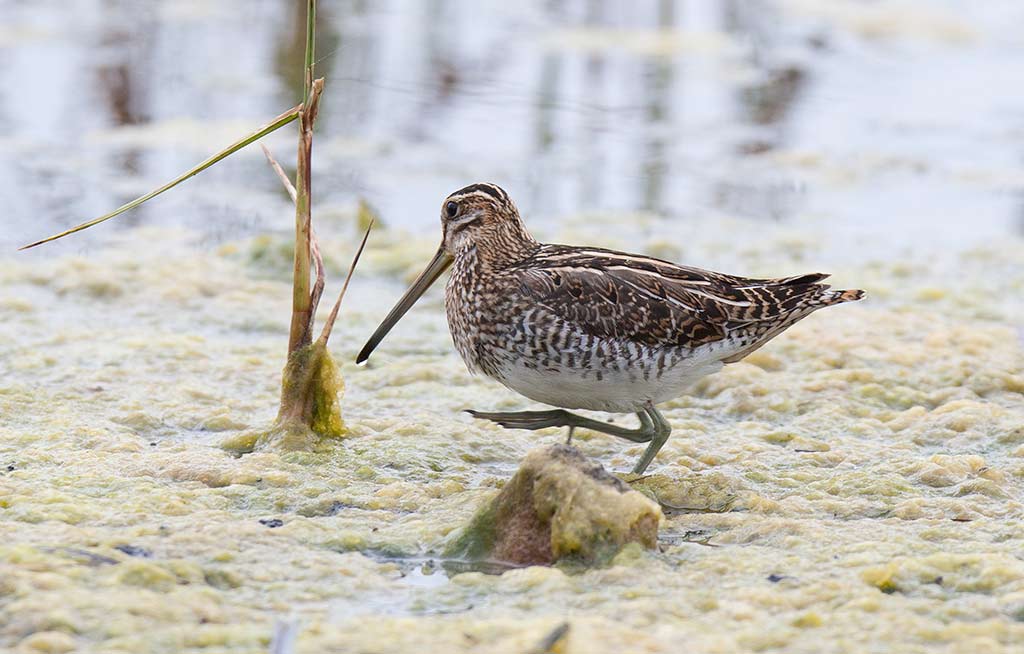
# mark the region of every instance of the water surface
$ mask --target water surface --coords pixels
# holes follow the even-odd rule
[[[134,212],[60,243],[17,255],[12,248],[110,209],[162,182],[298,101],[301,2],[0,1],[0,194],[5,208],[0,257],[0,558],[0,646],[28,651],[265,651],[277,620],[294,621],[299,652],[527,652],[567,621],[566,652],[750,652],[1014,652],[1024,640],[1024,538],[1019,530],[1024,472],[1024,229],[1022,193],[1024,10],[1016,1],[749,2],[322,2],[319,70],[328,80],[315,152],[315,216],[335,293],[356,240],[356,202],[363,197],[382,214],[332,344],[345,376],[347,438],[316,454],[262,452],[235,459],[217,443],[273,419],[288,327],[291,207],[258,150],[247,151]],[[437,210],[446,193],[480,179],[499,182],[513,195],[538,238],[623,248],[740,274],[781,275],[830,270],[839,286],[865,288],[870,300],[821,312],[664,407],[675,433],[652,467],[666,515],[658,552],[625,551],[609,568],[582,572],[537,567],[504,571],[446,566],[437,553],[535,446],[560,440],[562,433],[509,431],[473,422],[462,411],[537,408],[487,379],[470,376],[450,345],[438,290],[423,298],[363,369],[351,364],[357,349],[437,244]],[[581,433],[579,447],[612,470],[627,470],[643,448]],[[287,167],[294,148],[290,132],[267,140]]]

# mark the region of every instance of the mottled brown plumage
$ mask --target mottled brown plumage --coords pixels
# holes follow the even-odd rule
[[[677,265],[656,259],[595,248],[581,248],[559,245],[542,245],[530,255],[506,269],[518,278],[524,295],[547,306],[566,319],[579,324],[596,337],[624,339],[653,346],[694,347],[727,339],[745,339],[758,346],[765,344],[764,335],[779,327],[785,328],[817,308],[860,298],[859,290],[845,296],[820,283],[828,275],[816,273],[779,279],[746,278]]]
[[[744,357],[817,309],[863,297],[862,290],[836,291],[821,282],[827,275],[817,273],[774,279],[746,278],[682,266],[649,257],[603,249],[539,243],[529,234],[508,194],[493,184],[474,184],[450,195],[442,206],[443,243],[431,264],[373,335],[357,360],[364,360],[390,328],[449,264],[454,267],[446,289],[446,311],[455,346],[470,369],[486,374],[527,397],[559,407],[637,413],[642,425],[633,431],[561,411],[472,414],[511,427],[533,429],[559,425],[594,429],[639,442],[651,443],[634,472],[644,472],[671,430],[654,405],[680,395],[696,380]]]

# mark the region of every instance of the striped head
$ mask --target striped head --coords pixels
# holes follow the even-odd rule
[[[515,205],[505,191],[497,185],[488,183],[477,183],[465,187],[449,195],[441,205],[441,221],[443,233],[443,249],[453,257],[471,247],[475,247],[484,257],[491,255],[500,258],[518,252],[536,243],[525,227]]]
[[[520,260],[536,249],[537,243],[527,231],[514,204],[504,190],[494,184],[478,183],[463,188],[449,195],[442,204],[441,213],[443,240],[431,261],[385,318],[357,356],[357,364],[365,361],[389,331],[427,289],[462,255],[475,251],[475,261],[482,265],[493,265]]]

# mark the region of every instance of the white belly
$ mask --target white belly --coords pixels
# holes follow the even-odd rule
[[[722,368],[722,353],[715,348],[699,348],[662,371],[660,377],[652,373],[645,376],[638,366],[621,361],[618,370],[604,366],[601,371],[554,366],[544,369],[528,367],[520,357],[507,361],[497,377],[505,386],[535,401],[563,408],[616,412],[637,412],[649,403],[655,405],[680,396],[697,380]]]

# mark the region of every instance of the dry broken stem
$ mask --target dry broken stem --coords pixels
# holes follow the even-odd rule
[[[318,340],[326,344],[329,339],[343,299],[349,286],[350,281],[364,249],[369,235],[375,222],[371,219],[365,231],[361,242],[359,246],[348,271],[341,290],[324,326],[321,334]]]
[[[325,283],[325,276],[323,260],[315,229],[310,224],[309,228],[310,240],[310,250],[315,271],[316,279],[311,293],[310,312],[311,319],[309,329],[311,334],[313,328],[312,319],[316,312],[321,298]],[[294,203],[297,201],[297,191],[281,165],[277,161],[267,147],[261,143],[260,145],[269,163],[282,183]],[[324,328],[328,338],[339,308],[341,300],[347,288],[352,269],[348,273],[341,294],[335,304]],[[352,266],[354,267],[361,253],[373,221],[371,220]],[[325,338],[322,333],[321,338]]]
[[[314,295],[310,288],[310,273],[312,248],[310,244],[311,208],[311,160],[314,124],[318,113],[319,103],[323,87],[323,78],[313,81],[309,97],[299,114],[300,130],[297,163],[296,231],[293,288],[293,303],[288,352],[292,353],[312,342],[312,323],[315,310],[313,303]]]

